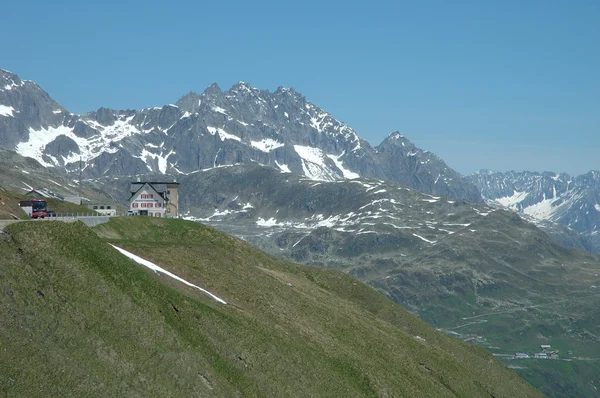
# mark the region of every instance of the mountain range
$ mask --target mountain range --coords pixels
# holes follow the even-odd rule
[[[131,175],[153,173],[181,175],[212,167],[245,163],[259,163],[285,171],[296,172],[314,180],[329,181],[364,177],[395,181],[427,193],[461,198],[476,202],[483,201],[476,187],[450,168],[435,154],[418,148],[398,132],[392,132],[378,147],[373,147],[350,127],[307,100],[295,90],[281,87],[274,92],[257,89],[242,81],[224,92],[214,83],[201,94],[190,92],[173,104],[153,108],[120,111],[103,108],[81,115],[70,113],[33,82],[23,80],[8,71],[0,70],[0,146],[37,160],[43,165],[61,172],[78,172],[81,158],[85,163],[83,175],[90,178],[108,175]]]
[[[477,186],[483,196],[488,202],[505,207],[518,212],[535,221],[548,221],[566,226],[579,233],[591,242],[591,250],[600,252],[600,171],[591,171],[585,174],[573,177],[565,173],[546,172],[542,173],[532,172],[511,172],[503,173],[484,170],[466,177]]]

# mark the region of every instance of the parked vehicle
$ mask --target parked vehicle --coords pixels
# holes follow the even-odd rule
[[[49,210],[46,212],[46,216],[49,217],[57,217],[57,215],[55,211]]]
[[[127,216],[135,216],[140,214],[136,211],[130,210],[127,211]]]
[[[42,199],[27,199],[19,202],[20,207],[27,213],[29,217],[36,219],[37,217],[42,218],[46,217],[47,213],[47,204],[46,200]]]

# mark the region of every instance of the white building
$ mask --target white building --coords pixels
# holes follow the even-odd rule
[[[530,358],[529,354],[525,353],[516,353],[515,356],[516,359],[525,359]]]
[[[116,210],[113,205],[97,204],[91,204],[86,206],[90,209],[91,209],[100,214],[108,216],[116,216]]]
[[[130,189],[131,195],[129,202],[129,210],[137,214],[158,217],[177,217],[178,203],[178,183],[150,182],[133,182]]]

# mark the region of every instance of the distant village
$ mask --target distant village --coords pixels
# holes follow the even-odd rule
[[[125,214],[130,216],[137,215],[156,217],[165,217],[169,218],[178,217],[178,193],[179,183],[175,182],[148,182],[137,181],[131,182],[129,191],[130,195],[128,202],[128,209]],[[24,200],[19,203],[21,209],[27,213],[30,218],[42,218],[49,217],[64,216],[64,214],[58,214],[46,208],[46,199],[53,198],[62,201],[84,206],[93,211],[95,215],[109,216],[109,217],[118,215],[116,204],[110,204],[84,203],[84,198],[81,196],[67,196],[61,195],[46,189],[36,189],[32,188],[29,192],[25,193],[25,198],[38,198],[33,200],[39,202],[35,210],[31,200]]]
[[[559,359],[559,350],[552,350],[550,345],[540,345],[540,352],[536,353],[532,355],[526,352],[518,352],[514,354],[514,359],[531,359],[529,358],[538,359]]]

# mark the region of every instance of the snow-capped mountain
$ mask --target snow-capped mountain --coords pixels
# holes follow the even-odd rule
[[[512,172],[505,173],[488,171],[484,170],[468,177],[479,189],[483,197],[496,203],[529,216],[535,219],[549,221],[564,225],[584,235],[594,244],[596,250],[600,250],[600,171],[592,171],[576,177],[572,177],[564,173],[559,174],[551,172],[538,173],[534,172]]]
[[[428,193],[446,195],[481,203],[481,197],[475,186],[467,181],[432,153],[419,149],[397,132],[392,133],[377,147],[373,147],[348,126],[317,106],[309,102],[295,90],[281,87],[274,92],[257,89],[242,81],[224,92],[214,83],[201,94],[190,92],[173,104],[148,109],[118,111],[104,108],[81,115],[70,113],[53,100],[35,83],[20,80],[17,75],[0,69],[0,145],[37,160],[45,166],[69,172],[78,170],[80,157],[85,163],[84,175],[91,178],[106,175],[129,175],[150,173],[183,174],[214,167],[255,162],[282,170],[300,173],[313,180],[329,181],[367,177],[395,181]]]

